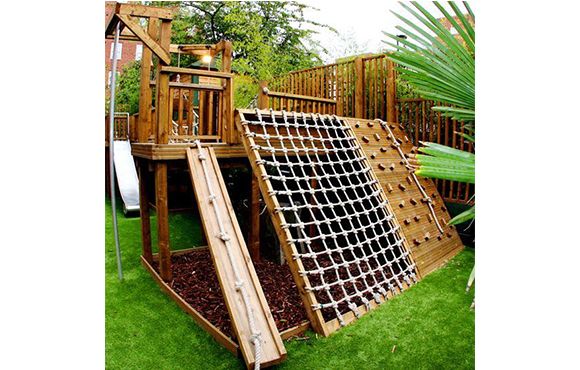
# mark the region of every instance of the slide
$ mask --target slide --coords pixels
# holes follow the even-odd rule
[[[117,182],[123,202],[123,209],[125,214],[139,212],[139,186],[138,177],[134,161],[131,152],[131,146],[129,141],[115,140],[114,143],[114,164]]]
[[[191,177],[199,210],[215,269],[241,352],[248,368],[278,364],[286,358],[286,351],[259,282],[232,206],[213,148],[202,148],[198,144],[198,148],[188,148],[187,156]]]

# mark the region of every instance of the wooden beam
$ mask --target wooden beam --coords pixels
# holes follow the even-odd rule
[[[131,3],[117,3],[116,6],[115,13],[120,15],[124,15],[147,18],[157,18],[162,19],[169,20],[173,19],[173,15],[175,11],[175,8],[159,7],[154,7]]]
[[[144,48],[142,54],[140,78],[139,114],[138,133],[138,141],[143,143],[148,141],[149,135],[151,134],[152,96],[152,92],[148,83],[151,76],[152,51],[148,48]],[[148,33],[155,42],[158,38],[159,30],[159,20],[155,18],[150,18],[148,25]]]
[[[161,72],[167,73],[186,74],[198,76],[212,77],[216,78],[227,79],[231,79],[234,75],[231,73],[214,71],[210,71],[199,69],[184,68],[168,66],[161,66]]]
[[[169,65],[171,62],[171,57],[169,53],[169,46],[164,47],[157,43],[151,36],[147,34],[139,24],[131,16],[118,14],[117,16],[143,43],[146,46],[158,57],[162,60],[164,64]],[[162,25],[169,22],[163,21]]]
[[[364,69],[363,62],[362,58],[359,57],[355,59],[355,77],[356,81],[355,90],[355,96],[354,109],[355,117],[360,118],[364,118],[364,107],[365,109],[364,100]]]
[[[285,98],[301,100],[309,101],[326,103],[331,104],[337,104],[336,100],[333,99],[321,98],[313,96],[293,94],[280,92],[269,91],[268,90],[267,95],[271,97]]]
[[[217,85],[199,84],[191,83],[173,82],[169,82],[169,87],[175,88],[192,89],[198,90],[219,91],[223,91],[224,87]],[[157,82],[153,81],[150,81],[150,86],[155,86]]]
[[[231,41],[222,40],[218,45],[218,49],[222,49],[222,71],[224,72],[231,73],[232,57],[233,51],[233,47]]]
[[[259,84],[259,89],[258,94],[257,105],[258,109],[268,109],[269,107],[269,102],[267,92],[266,94],[268,84],[267,81],[261,81]]]
[[[396,83],[395,66],[394,62],[388,59],[387,62],[387,76],[386,91],[386,95],[387,115],[386,113],[387,122],[396,122]]]
[[[260,248],[260,191],[258,179],[251,170],[251,188],[250,221],[249,225],[248,248],[253,261],[261,261]]]

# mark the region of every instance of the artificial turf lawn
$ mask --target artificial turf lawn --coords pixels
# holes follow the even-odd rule
[[[424,278],[420,283],[327,338],[317,337],[312,332],[306,333],[310,339],[285,342],[288,355],[287,360],[277,367],[284,369],[461,369],[474,368],[474,346],[475,313],[469,309],[474,293],[465,294],[464,288],[476,255],[469,249],[462,252],[445,267]],[[123,261],[124,281],[119,283],[117,275],[110,202],[105,203],[106,213],[106,367],[110,369],[217,369],[244,368],[243,361],[236,358],[215,341],[159,289],[157,285],[140,264],[141,239],[139,218],[125,218],[122,212],[117,213]],[[192,213],[170,214],[171,248],[188,248],[202,243],[199,221]],[[151,221],[154,246],[156,238],[155,216]]]

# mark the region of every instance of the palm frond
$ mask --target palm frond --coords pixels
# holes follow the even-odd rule
[[[404,24],[395,28],[408,37],[404,40],[395,35],[384,32],[388,39],[385,43],[395,48],[395,52],[390,55],[390,59],[399,65],[397,70],[401,77],[415,87],[418,93],[425,98],[441,104],[432,108],[441,112],[443,116],[464,122],[475,122],[475,30],[468,18],[475,19],[468,3],[463,3],[465,9],[463,13],[457,4],[450,2],[451,11],[446,10],[440,3],[434,2],[441,13],[458,34],[453,34],[450,30],[446,29],[442,23],[425,9],[419,2],[411,2],[411,6],[400,2],[402,8],[412,17],[406,17],[394,12],[395,16]]]

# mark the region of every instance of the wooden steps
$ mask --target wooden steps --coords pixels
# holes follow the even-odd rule
[[[246,364],[249,368],[254,366],[254,346],[251,341],[251,330],[245,305],[241,295],[236,289],[236,272],[244,283],[244,287],[249,297],[250,306],[252,307],[255,325],[261,334],[261,366],[268,366],[282,362],[286,357],[286,351],[257,277],[223,180],[214,150],[210,148],[187,148],[187,157],[194,189],[202,222],[220,285],[230,316],[234,332]],[[223,230],[229,237],[231,255],[235,265],[235,272],[223,240],[219,237],[220,231],[220,221],[223,226]],[[213,205],[209,203],[209,198],[213,191],[215,198],[219,220]],[[207,181],[202,162],[198,157],[200,153],[206,157]]]

